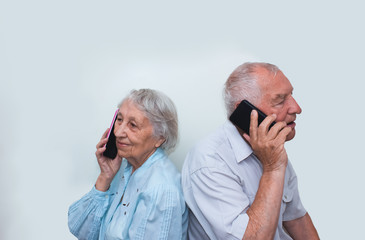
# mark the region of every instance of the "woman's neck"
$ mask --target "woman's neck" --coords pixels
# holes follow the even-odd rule
[[[153,148],[151,152],[147,152],[137,159],[135,158],[127,159],[127,160],[132,166],[132,174],[147,161],[149,157],[153,155],[157,148]]]

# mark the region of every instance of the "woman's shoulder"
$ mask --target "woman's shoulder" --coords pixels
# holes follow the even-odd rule
[[[166,158],[159,159],[159,161],[157,161],[150,167],[149,172],[149,179],[146,180],[149,182],[150,187],[161,185],[162,185],[168,188],[179,187],[181,187],[181,175],[180,173],[175,166],[168,157],[164,157]]]

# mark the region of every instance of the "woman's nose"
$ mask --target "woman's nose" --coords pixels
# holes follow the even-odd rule
[[[126,128],[125,124],[121,123],[123,124],[118,125],[117,123],[114,127],[114,133],[116,137],[125,137],[126,135]]]

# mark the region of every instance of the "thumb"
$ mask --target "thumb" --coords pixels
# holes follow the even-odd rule
[[[243,137],[249,144],[250,142],[250,137],[247,133],[243,133]]]
[[[117,165],[120,165],[123,159],[122,157],[121,157],[117,154],[113,161],[115,161],[119,164]]]

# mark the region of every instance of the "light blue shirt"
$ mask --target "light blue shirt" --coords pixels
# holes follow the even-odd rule
[[[185,204],[182,191],[180,174],[162,149],[157,149],[153,155],[140,167],[132,174],[132,167],[124,158],[120,169],[114,178],[108,191],[104,192],[98,191],[93,186],[92,190],[79,200],[70,206],[69,211],[69,230],[79,239],[91,240],[96,239],[102,240],[121,239],[130,239],[134,240],[143,239],[165,239],[172,240],[176,239],[181,240],[186,238],[188,222],[188,211]]]
[[[182,182],[185,199],[190,210],[188,236],[190,240],[216,240],[220,239],[229,240],[242,240],[250,217],[246,214],[247,209],[251,206],[255,198],[259,185],[262,174],[262,166],[260,162],[253,153],[252,149],[243,139],[235,127],[231,122],[227,121],[226,123],[210,136],[198,144],[189,152],[185,160],[182,172]],[[277,240],[288,240],[292,238],[283,230],[282,222],[296,219],[304,216],[306,212],[300,200],[297,183],[297,177],[289,161],[286,171],[281,207],[278,224],[274,239]]]

